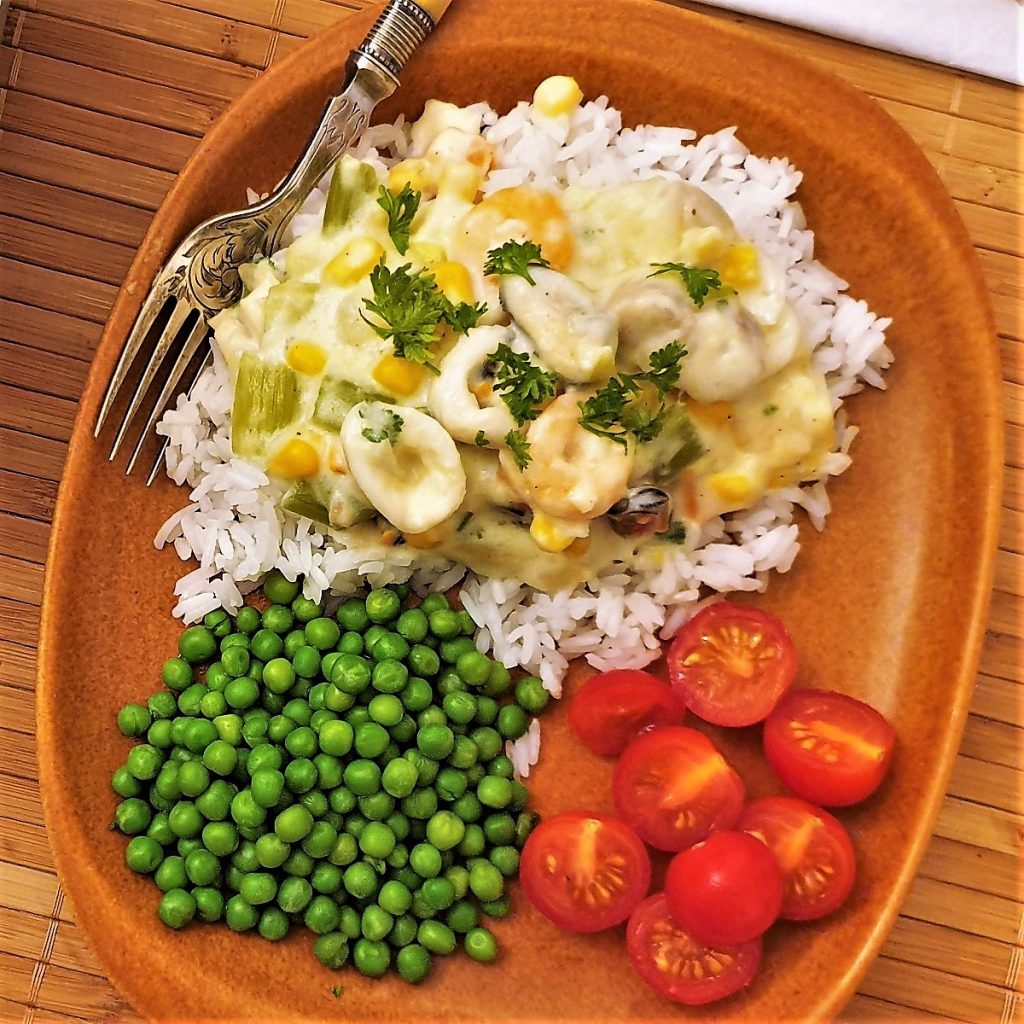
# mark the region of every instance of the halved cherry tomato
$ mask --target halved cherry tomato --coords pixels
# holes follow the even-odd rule
[[[685,624],[671,645],[667,657],[670,680],[689,710],[704,720],[722,726],[747,726],[763,720],[793,683],[797,669],[797,656],[789,633],[778,619],[763,611],[723,601],[706,607]]]
[[[637,738],[626,748],[615,767],[613,778],[613,799],[618,812],[646,842],[662,850],[679,851],[705,838],[713,829],[732,827],[738,819],[744,799],[744,784],[709,739],[695,730],[679,726],[663,726]]]
[[[802,921],[820,918],[836,910],[851,893],[856,873],[855,853],[850,838],[842,824],[826,811],[800,799],[784,797],[772,797],[753,802],[744,809],[737,827],[765,843],[773,854],[783,874],[785,891],[780,917],[785,919]]]
[[[611,927],[625,920],[649,890],[651,867],[647,850],[635,832],[625,824],[609,816],[579,812],[571,812],[544,819],[531,834],[522,851],[519,874],[524,893],[537,910],[562,929],[578,932],[595,932]]]
[[[586,682],[573,698],[569,708],[568,722],[573,733],[597,755],[618,755],[635,736],[655,726],[681,723],[687,711],[679,698],[665,682],[644,671],[624,669],[598,674]]]
[[[778,918],[782,905],[784,892],[782,875],[771,851],[751,835],[736,830],[722,830],[713,833],[704,841],[676,855],[669,866],[665,883],[665,895],[672,916],[687,931],[700,941],[716,948],[747,942],[763,934]]]
[[[739,945],[717,949],[709,947],[688,933],[672,919],[664,893],[658,893],[643,901],[631,915],[626,934],[627,949],[634,967],[645,982],[660,995],[684,1005],[701,1005],[732,995],[748,985],[757,972],[761,958],[761,939],[757,938]]]
[[[822,806],[846,806],[865,799],[877,789],[889,769],[896,737],[893,729],[880,713],[865,703],[840,693],[814,689],[799,689],[787,694],[768,717],[764,729],[764,748],[767,759],[783,784],[797,795]]]

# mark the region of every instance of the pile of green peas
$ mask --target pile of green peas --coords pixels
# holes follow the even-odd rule
[[[120,799],[113,824],[129,838],[124,857],[131,870],[151,876],[163,894],[158,911],[163,923],[178,930],[193,921],[216,922],[278,942],[298,923],[315,933],[314,952],[323,965],[337,969],[350,960],[363,975],[381,977],[392,967],[409,983],[428,976],[434,957],[462,949],[477,962],[494,961],[498,943],[483,921],[509,914],[508,880],[517,875],[520,851],[536,821],[503,745],[522,736],[549,698],[538,678],[513,680],[506,668],[475,649],[473,619],[436,592],[412,608],[404,585],[380,589],[342,603],[333,616],[301,594],[301,585],[273,571],[264,582],[265,611],[246,605],[233,617],[219,609],[179,636],[179,654],[162,665],[164,690],[120,709],[116,720],[123,735],[139,739],[111,780]]]

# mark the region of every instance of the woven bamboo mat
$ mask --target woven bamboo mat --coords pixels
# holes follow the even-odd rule
[[[78,396],[105,317],[139,240],[179,167],[218,113],[268,65],[296,48],[306,36],[365,5],[357,0],[11,0],[0,55],[0,1019],[16,1021],[136,1019],[108,983],[62,899],[43,829],[33,745],[35,657],[38,611],[49,523]],[[1024,499],[1024,326],[1020,317],[1024,153],[1019,92],[1011,87],[747,18],[755,33],[800,53],[871,93],[918,140],[952,194],[975,242],[992,292],[1004,361],[1004,406],[1009,439],[1003,525],[990,621],[969,722],[946,801],[914,887],[888,943],[843,1016],[843,1021],[1013,1021],[1021,1003],[1022,889],[1019,871],[1024,673],[1020,659]]]

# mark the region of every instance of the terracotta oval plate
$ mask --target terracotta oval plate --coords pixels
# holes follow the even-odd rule
[[[366,15],[347,19],[261,78],[220,121],[187,166],[158,215],[115,306],[86,389],[61,490],[48,567],[40,657],[39,757],[48,831],[76,916],[114,982],[141,1013],[163,1019],[500,1021],[504,1020],[823,1019],[835,1014],[852,992],[888,932],[928,838],[962,730],[987,607],[1000,486],[1001,423],[994,327],[968,238],[930,165],[902,130],[863,94],[731,27],[652,1],[458,0],[442,28],[408,70],[401,92],[378,117],[415,116],[430,95],[465,103],[483,98],[505,110],[551,73],[572,73],[591,97],[606,92],[630,123],[680,124],[706,131],[732,124],[755,153],[788,155],[807,175],[800,194],[824,260],[879,312],[895,318],[889,340],[897,356],[888,394],[866,393],[850,401],[851,417],[863,425],[852,469],[831,488],[834,511],[824,535],[803,529],[804,549],[792,573],[774,580],[761,602],[786,619],[802,652],[802,683],[843,689],[869,699],[893,721],[901,742],[890,781],[871,802],[843,816],[855,838],[861,868],[854,896],[837,917],[817,926],[774,928],[767,939],[763,970],[749,992],[707,1011],[688,1011],[659,1000],[632,974],[620,931],[577,938],[555,931],[518,897],[514,915],[496,928],[504,952],[499,965],[486,968],[453,956],[421,988],[330,973],[315,962],[307,934],[277,946],[218,927],[172,932],[157,924],[155,888],[123,867],[124,838],[107,830],[115,802],[107,781],[129,747],[113,725],[116,708],[159,688],[159,664],[174,649],[178,627],[169,614],[179,562],[150,544],[159,523],[184,499],[167,481],[150,490],[111,467],[89,434],[104,383],[152,274],[172,243],[210,213],[242,205],[245,185],[266,189],[289,167],[342,75],[345,56],[370,24]],[[563,705],[546,719],[543,760],[531,783],[536,809],[609,808],[609,765],[587,755],[566,733]],[[756,796],[772,790],[750,730],[728,737],[728,749]],[[329,992],[339,980],[346,988],[339,1002]]]

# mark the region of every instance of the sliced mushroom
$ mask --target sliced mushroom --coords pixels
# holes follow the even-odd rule
[[[598,306],[587,290],[565,275],[547,268],[531,267],[530,272],[536,283],[532,285],[522,277],[513,275],[502,277],[500,288],[501,304],[522,330],[530,337],[543,363],[552,370],[569,380],[586,382],[607,377],[613,372],[618,341],[616,317],[611,312]]]
[[[626,496],[612,506],[607,513],[607,517],[615,531],[622,536],[634,537],[663,532],[668,529],[672,508],[671,500],[668,494],[659,488],[645,486],[632,489]]]
[[[680,286],[669,280],[643,279],[624,283],[613,294],[609,302],[609,308],[617,317],[619,326],[617,361],[620,367],[628,372],[643,372],[650,368],[650,354],[673,342],[684,344],[693,324],[695,315],[692,302]]]

